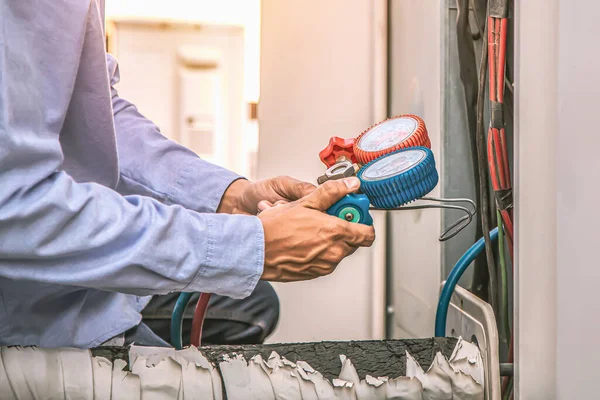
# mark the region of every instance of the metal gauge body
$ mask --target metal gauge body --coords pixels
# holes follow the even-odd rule
[[[395,151],[370,162],[361,169],[357,175],[361,182],[361,189],[368,197],[370,201],[375,207],[388,209],[396,208],[423,197],[434,189],[439,179],[432,151],[426,147],[414,147]]]
[[[378,158],[395,151],[406,148],[413,147],[425,147],[430,148],[431,144],[424,121],[416,115],[407,114],[397,117],[391,118],[375,125],[364,132],[357,138],[354,147],[354,153],[361,164],[366,164]]]

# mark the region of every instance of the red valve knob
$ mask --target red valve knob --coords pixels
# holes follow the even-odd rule
[[[321,161],[328,167],[333,166],[340,158],[345,157],[353,163],[357,163],[357,159],[354,153],[354,149],[355,139],[345,139],[338,137],[331,137],[328,145],[319,154]]]

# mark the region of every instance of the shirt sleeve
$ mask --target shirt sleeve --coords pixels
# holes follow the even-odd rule
[[[174,291],[196,291],[213,293],[241,299],[251,293],[262,272],[264,260],[264,236],[261,224],[257,217],[199,213],[178,205],[167,205],[146,196],[134,195],[124,196],[97,183],[79,183],[61,169],[63,158],[59,136],[65,111],[68,107],[81,49],[77,41],[87,27],[77,25],[78,18],[49,1],[0,1],[0,148],[0,278],[35,281],[101,289],[141,295],[162,294]],[[210,189],[211,196],[196,209],[209,210],[217,200],[219,189]],[[181,166],[182,185],[185,184],[186,170],[192,162],[188,161]],[[98,67],[107,68],[103,61]]]
[[[233,172],[200,159],[196,154],[187,148],[163,136],[157,126],[141,114],[135,106],[119,96],[115,87],[120,79],[118,64],[113,55],[107,54],[107,62],[111,86],[113,111],[119,156],[120,176],[118,191],[123,194],[141,194],[152,197],[166,204],[178,204],[190,209],[201,212],[215,212],[225,191],[231,183],[241,177]]]

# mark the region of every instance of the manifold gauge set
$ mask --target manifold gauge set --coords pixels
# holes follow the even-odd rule
[[[402,210],[419,208],[449,208],[463,211],[467,214],[444,231],[439,240],[446,240],[454,236],[470,222],[475,213],[475,204],[469,199],[449,199],[425,198],[438,184],[439,178],[426,126],[423,120],[415,115],[408,114],[388,119],[373,126],[355,138],[347,139],[332,137],[327,145],[319,154],[321,160],[327,167],[326,173],[318,178],[318,183],[355,176],[361,180],[360,193],[347,195],[327,210],[328,214],[353,222],[372,225],[373,219],[368,210]],[[469,203],[470,209],[461,206],[444,204],[425,204],[414,206],[405,206],[420,199],[443,203]]]

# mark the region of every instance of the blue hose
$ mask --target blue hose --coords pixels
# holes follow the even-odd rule
[[[183,348],[182,330],[183,318],[184,313],[191,298],[193,293],[182,293],[180,294],[173,310],[171,321],[170,331],[171,339],[171,343],[175,348],[179,350]]]
[[[453,292],[460,279],[465,271],[485,247],[485,242],[484,238],[481,238],[460,258],[451,271],[442,290],[438,304],[435,323],[435,337],[444,337],[446,332],[447,314]],[[494,228],[489,234],[492,241],[497,239],[498,233],[498,228]]]

